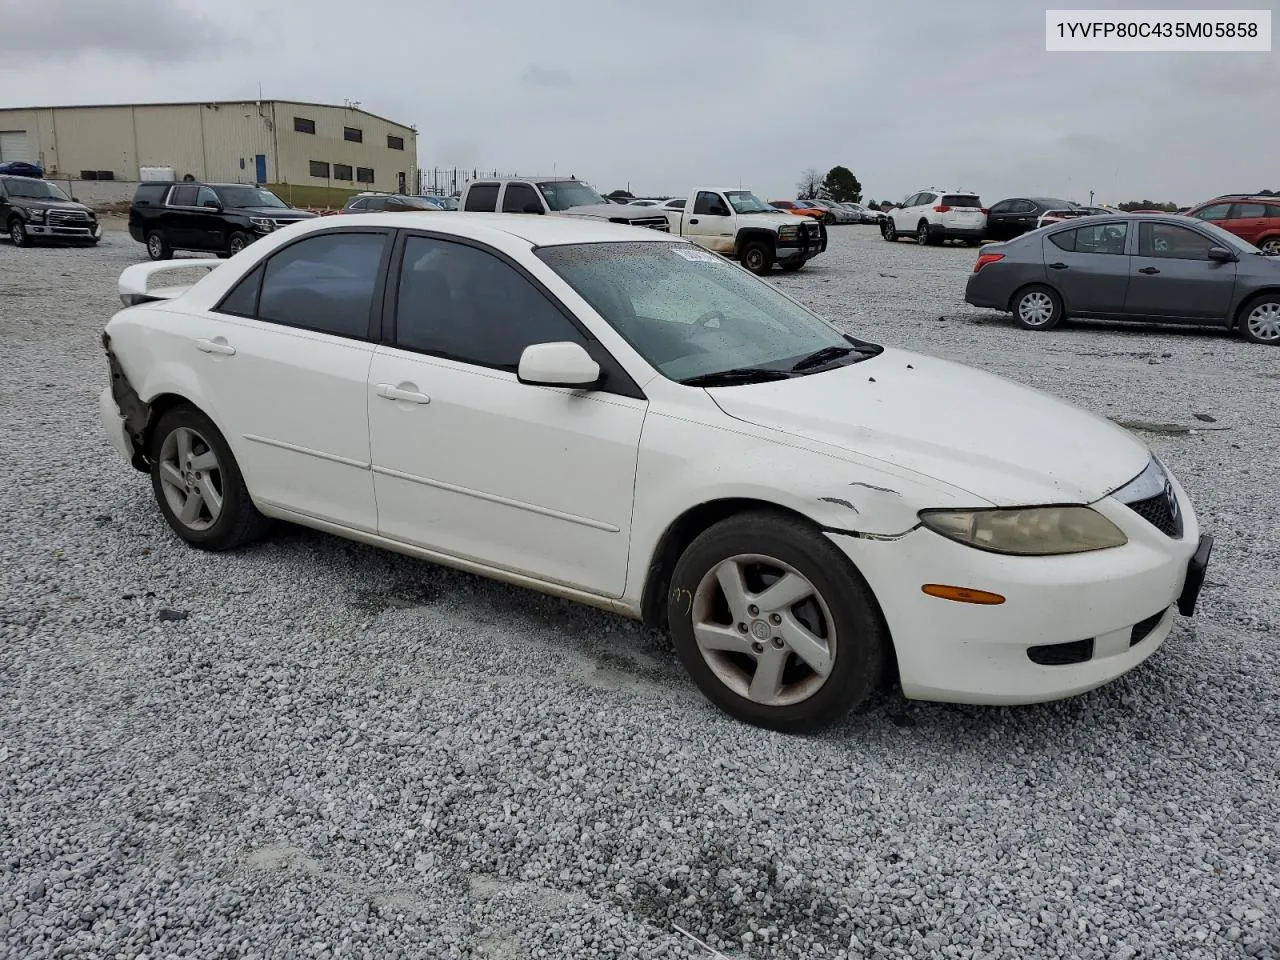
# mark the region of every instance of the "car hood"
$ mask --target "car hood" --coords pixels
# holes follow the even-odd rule
[[[231,208],[249,215],[281,220],[306,219],[318,216],[310,211],[291,208],[285,208],[264,206],[262,207],[243,207]]]
[[[8,198],[10,203],[30,208],[48,210],[72,210],[92,214],[92,209],[85,204],[72,201],[68,201],[12,196]]]
[[[739,420],[833,446],[905,468],[997,506],[1061,503],[1092,503],[1123,485],[1144,470],[1151,456],[1147,447],[1120,426],[1057,398],[970,367],[901,350],[887,349],[878,356],[829,371],[786,380],[707,390],[724,413]]]
[[[631,220],[636,219],[650,219],[663,216],[661,212],[652,208],[613,204],[597,204],[571,207],[563,211],[556,211],[562,214],[577,216],[602,218],[614,220],[621,219]]]
[[[779,210],[773,213],[754,213],[737,215],[738,226],[760,225],[772,229],[784,224],[793,223],[799,224],[813,222],[813,217],[793,214],[787,211]]]

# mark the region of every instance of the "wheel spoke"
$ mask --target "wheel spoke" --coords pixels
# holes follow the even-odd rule
[[[179,490],[183,490],[185,485],[183,476],[181,472],[174,464],[167,461],[162,461],[159,465],[159,472],[161,481]]]
[[[769,644],[758,659],[755,672],[749,687],[748,696],[753,701],[767,703],[776,699],[781,690],[783,673],[789,653],[786,649],[778,649]]]
[[[744,622],[747,618],[748,593],[740,566],[733,560],[728,560],[721,563],[716,570],[716,576],[732,616],[736,622]]]
[[[826,643],[811,632],[792,616],[787,616],[777,630],[791,651],[795,652],[805,664],[817,674],[824,677],[829,674],[832,666],[830,654]]]
[[[208,509],[211,520],[217,520],[222,508],[222,497],[215,487],[209,475],[202,475],[197,483],[199,494]]]
[[[741,633],[736,627],[705,623],[695,623],[693,628],[695,637],[700,647],[705,651],[720,651],[753,654],[750,637]]]
[[[179,428],[175,433],[175,437],[180,465],[186,465],[189,458],[192,452],[192,436],[190,431],[185,428]]]
[[[815,590],[811,584],[798,574],[787,573],[756,597],[756,603],[763,610],[771,612],[787,610],[801,600],[811,596]]]
[[[199,518],[203,501],[200,493],[193,491],[188,493],[180,514],[181,521],[185,524],[190,525],[196,522]]]
[[[199,471],[208,471],[218,469],[218,463],[216,455],[210,449],[205,452],[194,457],[191,465],[192,469]]]

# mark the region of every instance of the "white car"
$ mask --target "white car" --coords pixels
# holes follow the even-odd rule
[[[411,213],[307,220],[273,232],[228,261],[164,261],[128,267],[119,280],[126,307],[109,320],[103,337],[113,378],[100,397],[101,422],[119,454],[150,477],[160,512],[179,537],[196,547],[222,551],[250,541],[274,517],[614,611],[670,630],[681,659],[704,694],[737,718],[793,731],[825,724],[865,700],[885,678],[898,678],[906,697],[1012,705],[1088,691],[1133,668],[1163,644],[1178,611],[1192,613],[1211,547],[1181,486],[1133,434],[1061,400],[961,365],[851,338],[750,272],[685,240],[632,227],[572,218],[471,214],[425,220]],[[148,289],[152,278],[199,264],[210,272],[192,285]]]
[[[987,211],[982,205],[978,195],[970,191],[930,188],[907,196],[901,205],[895,207],[880,221],[882,236],[891,243],[903,235],[911,237],[920,245],[937,245],[949,240],[960,240],[969,246],[979,245],[986,233]]]

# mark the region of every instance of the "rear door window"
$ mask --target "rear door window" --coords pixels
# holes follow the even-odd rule
[[[1263,204],[1257,203],[1239,203],[1234,205],[1231,212],[1230,219],[1252,219],[1261,218],[1266,216],[1266,208]]]
[[[258,302],[257,319],[319,332],[368,340],[373,297],[388,236],[385,232],[330,232],[312,236],[291,245],[273,255],[267,263]]]
[[[498,184],[473,184],[467,192],[464,206],[464,210],[474,212],[495,212],[498,194]]]

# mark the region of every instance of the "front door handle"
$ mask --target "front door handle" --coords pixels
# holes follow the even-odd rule
[[[1148,275],[1152,275],[1160,273],[1160,270],[1157,268],[1148,266],[1148,267],[1141,268],[1138,272]]]
[[[1059,270],[1068,268],[1066,263],[1060,262],[1050,263],[1049,266],[1050,268]]]
[[[429,396],[418,391],[415,384],[406,382],[398,385],[394,385],[386,383],[380,383],[376,385],[375,392],[379,397],[390,400],[403,401],[419,404],[428,404],[430,400]]]
[[[697,218],[693,219],[690,219],[689,222],[691,225],[695,225],[699,222]]]
[[[224,337],[217,337],[212,339],[200,338],[195,341],[197,348],[203,352],[207,353],[231,356],[236,354],[236,350],[233,346],[229,345]]]

